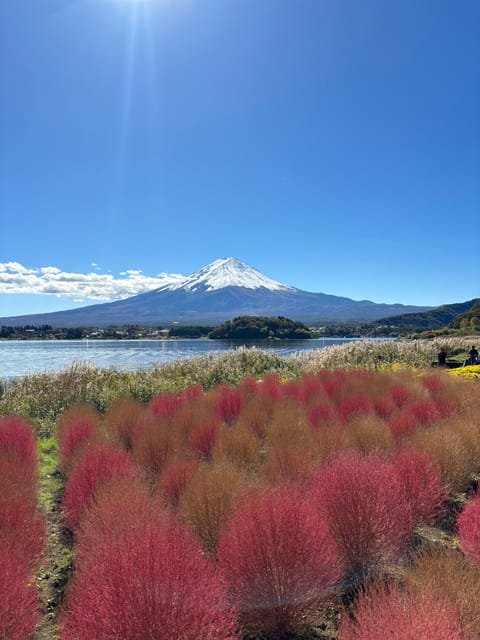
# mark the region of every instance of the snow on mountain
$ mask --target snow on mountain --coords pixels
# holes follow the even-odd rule
[[[285,285],[266,276],[238,259],[230,257],[216,260],[187,277],[164,285],[157,289],[158,292],[171,291],[182,289],[189,292],[206,291],[212,291],[229,287],[242,287],[248,289],[258,289],[262,288],[272,291],[297,291],[294,287]]]

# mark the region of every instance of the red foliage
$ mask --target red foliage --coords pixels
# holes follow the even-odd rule
[[[480,565],[480,496],[476,495],[467,501],[464,509],[458,517],[457,522],[458,532],[460,539],[460,547],[464,554],[477,565]]]
[[[280,393],[281,384],[279,378],[274,375],[268,375],[263,378],[262,384],[261,382],[258,389],[259,393],[268,395],[275,400],[279,397]]]
[[[182,406],[186,403],[187,399],[185,395],[180,393],[175,394],[160,394],[151,399],[148,406],[151,412],[156,418],[163,419],[172,418]],[[197,391],[191,393],[196,393]]]
[[[30,571],[28,564],[21,559],[6,546],[0,543],[0,638],[7,640],[25,640],[32,636],[38,620],[38,609],[37,592],[34,578]]]
[[[20,463],[29,466],[36,471],[38,468],[37,444],[30,423],[22,417],[13,414],[0,418],[0,454]]]
[[[252,377],[247,377],[249,378],[245,378],[239,383],[238,388],[247,398],[252,397],[256,395],[258,390],[258,383],[257,379]]]
[[[102,443],[87,451],[76,464],[66,484],[65,494],[63,504],[65,526],[73,531],[77,527],[85,508],[95,497],[95,492],[103,485],[111,481],[126,478],[135,478],[138,474],[137,468],[128,453],[108,443]]]
[[[160,477],[158,482],[158,486],[167,503],[176,509],[184,489],[187,483],[192,477],[198,469],[199,464],[197,460],[175,459],[170,462],[165,468]]]
[[[415,523],[429,524],[433,525],[445,512],[447,495],[441,480],[439,471],[425,452],[414,449],[407,449],[396,455],[393,462],[395,471],[403,487],[412,511]]]
[[[187,388],[182,394],[184,399],[189,402],[196,400],[202,397],[204,394],[203,388],[199,384],[193,385]]]
[[[386,398],[377,398],[373,401],[375,414],[382,419],[387,420],[391,417],[395,409],[395,407],[393,403],[390,399]]]
[[[339,392],[343,385],[345,378],[345,373],[341,371],[337,370],[326,370],[319,372],[318,377],[324,390],[328,396],[333,397]]]
[[[417,426],[417,422],[414,416],[409,413],[402,412],[390,420],[389,424],[389,428],[393,436],[396,440],[409,435],[415,430]]]
[[[218,418],[229,424],[233,423],[240,413],[244,404],[244,399],[241,393],[236,389],[228,385],[219,385],[216,390],[217,396],[214,406],[214,411]]]
[[[440,394],[444,389],[444,384],[442,380],[437,376],[432,375],[428,375],[421,378],[422,386],[430,392],[432,396],[436,396]]]
[[[85,447],[97,442],[100,438],[97,423],[90,421],[73,422],[64,426],[59,437],[59,446],[60,466],[65,473],[69,473],[76,457],[82,452]]]
[[[321,515],[325,520],[342,556],[350,580],[357,582],[376,574],[387,565],[397,562],[407,549],[413,534],[413,522],[412,513],[402,486],[395,473],[392,465],[376,454],[362,456],[355,452],[344,452],[333,458],[321,469],[314,480],[313,493]]]
[[[45,542],[45,521],[43,517],[35,508],[34,501],[21,496],[10,496],[6,493],[0,496],[0,546],[9,550],[33,569],[37,564]],[[0,480],[3,489],[3,482]]]
[[[331,408],[328,404],[322,403],[324,404],[318,404],[309,411],[307,415],[307,419],[310,425],[315,428],[321,427],[323,424],[333,420],[334,414]]]
[[[301,382],[293,381],[289,381],[280,386],[280,397],[285,398],[293,398],[298,401],[298,404],[302,405],[305,401],[305,396],[303,387]]]
[[[397,384],[390,387],[389,393],[392,400],[396,405],[396,406],[400,408],[404,406],[408,400],[410,396],[408,388],[401,384]]]
[[[440,412],[434,401],[424,401],[418,400],[409,405],[408,410],[415,419],[419,426],[427,427],[431,425],[441,417]]]
[[[211,458],[211,454],[216,440],[220,430],[220,424],[212,419],[211,421],[202,423],[196,427],[194,429],[190,434],[189,439],[189,443],[191,450],[202,458],[209,459]]]
[[[33,504],[36,503],[36,496],[38,481],[38,477],[37,468],[24,464],[12,459],[11,456],[4,456],[0,450],[0,482],[1,494],[9,497],[18,496],[27,497]]]
[[[251,494],[235,512],[222,532],[218,552],[218,558],[227,582],[230,602],[237,609],[245,630],[263,633],[283,634],[293,630],[298,630],[310,622],[313,615],[332,590],[341,577],[341,570],[335,545],[312,504],[305,503],[301,494],[291,489],[283,488],[276,491],[266,491],[258,495]]]
[[[382,586],[368,588],[359,598],[354,609],[355,618],[353,620],[347,615],[343,616],[340,626],[338,640],[416,640],[464,640],[457,612],[434,592],[428,591],[416,593],[408,589],[402,590],[394,584],[389,587]]]
[[[356,417],[371,414],[373,411],[372,403],[368,398],[359,394],[348,396],[339,401],[337,409],[339,415],[342,420],[346,421],[355,416]]]
[[[107,531],[105,543],[95,543],[76,570],[68,594],[67,606],[60,621],[61,639],[91,640],[96,637],[105,640],[150,640],[154,638],[177,638],[183,640],[228,640],[235,637],[234,615],[226,609],[225,589],[216,574],[214,566],[203,557],[202,552],[192,533],[172,518],[151,516],[147,511],[131,513],[124,507],[116,517],[123,522],[113,536]]]

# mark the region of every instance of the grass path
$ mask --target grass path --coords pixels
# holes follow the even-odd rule
[[[57,444],[54,438],[39,440],[40,468],[40,481],[39,504],[46,517],[47,525],[47,542],[37,580],[41,605],[41,620],[35,636],[37,640],[56,640],[58,636],[58,629],[57,620],[59,608],[62,602],[65,588],[71,568],[72,553],[71,549],[72,545],[71,536],[63,529],[61,519],[61,505],[63,490],[63,480],[58,468],[58,451]]]

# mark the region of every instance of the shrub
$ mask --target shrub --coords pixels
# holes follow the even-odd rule
[[[396,406],[401,408],[406,404],[410,397],[410,394],[407,387],[402,384],[395,384],[390,387],[389,393],[390,397]]]
[[[348,579],[354,583],[360,582],[366,578],[377,575],[400,560],[407,549],[413,534],[413,520],[411,510],[400,482],[393,470],[392,465],[376,454],[362,456],[354,452],[344,452],[329,461],[318,473],[314,481],[313,493],[321,515],[324,519],[344,561]]]
[[[186,402],[187,400],[184,394],[177,393],[175,394],[160,394],[151,399],[148,405],[149,409],[154,416],[160,420],[172,418]]]
[[[422,427],[428,427],[430,426],[440,419],[441,415],[435,402],[426,400],[427,401],[418,400],[413,402],[408,406],[408,410],[415,420],[417,424]]]
[[[330,405],[326,403],[320,403],[322,404],[317,404],[308,412],[307,416],[308,422],[313,428],[317,428],[322,427],[326,423],[333,421],[334,413]]]
[[[203,465],[188,483],[185,488],[180,501],[180,510],[187,522],[192,526],[203,546],[206,550],[213,553],[217,546],[221,528],[232,512],[236,504],[249,486],[244,475],[231,466],[225,464],[211,466]]]
[[[397,454],[393,461],[395,471],[405,492],[412,511],[415,523],[428,524],[433,525],[445,512],[447,496],[437,468],[426,453],[415,449],[406,449]]]
[[[56,426],[56,431],[58,439],[61,442],[64,429],[74,423],[87,423],[92,425],[99,429],[100,427],[100,419],[96,410],[88,404],[84,403],[77,403],[70,406],[59,415]]]
[[[447,425],[433,426],[427,430],[420,430],[411,437],[409,444],[413,447],[426,452],[440,471],[442,482],[448,493],[465,491],[468,487],[473,473],[477,471],[474,452],[468,448],[460,436]]]
[[[464,509],[457,519],[458,532],[460,539],[460,547],[464,554],[479,566],[480,564],[480,496],[477,495],[467,501]]]
[[[104,547],[108,547],[111,542],[113,531],[115,539],[121,539],[131,529],[132,523],[158,523],[162,521],[165,511],[161,501],[153,497],[147,485],[138,478],[126,478],[105,484],[98,488],[95,497],[85,508],[80,522],[76,532],[75,543],[75,570],[82,567],[90,561],[91,554]]]
[[[37,443],[30,423],[22,417],[15,415],[8,415],[0,419],[0,455],[8,457],[37,471],[38,467]]]
[[[245,632],[282,635],[294,631],[300,631],[312,622],[320,606],[326,600],[341,577],[341,570],[335,545],[312,505],[304,502],[300,493],[283,487],[277,491],[266,491],[256,496],[251,495],[235,512],[222,533],[218,553],[219,562],[228,584],[229,601],[237,610]]]
[[[391,400],[387,398],[375,398],[373,402],[375,414],[380,418],[384,420],[390,419],[392,415],[395,410],[395,406]]]
[[[338,414],[343,421],[347,421],[354,417],[370,415],[373,411],[373,407],[371,401],[363,395],[355,394],[341,399],[338,404],[337,409]]]
[[[198,469],[199,464],[197,460],[179,459],[174,459],[166,465],[158,480],[158,487],[167,504],[174,508],[178,506],[181,497],[185,487]]]
[[[224,428],[220,433],[216,441],[213,452],[213,460],[219,462],[224,461],[228,462],[242,470],[246,470],[253,471],[260,465],[260,446],[258,440],[252,432],[245,426],[238,423],[232,429]]]
[[[240,391],[228,385],[220,385],[216,390],[217,397],[214,406],[214,410],[219,419],[228,424],[232,424],[236,420],[240,413],[244,404],[244,399]]]
[[[133,451],[133,458],[155,478],[160,474],[167,462],[180,452],[182,447],[181,435],[179,431],[169,424],[155,422],[145,427],[145,428],[135,441]]]
[[[35,629],[38,619],[38,611],[37,590],[27,562],[25,562],[7,547],[0,543],[0,638],[7,640],[25,640],[31,637]]]
[[[458,613],[464,640],[477,640],[480,636],[480,567],[471,564],[459,551],[445,548],[437,549],[433,548],[422,551],[413,564],[407,571],[406,580],[409,586],[416,591],[430,592],[438,597],[446,599]]]
[[[458,616],[454,609],[445,601],[429,591],[418,593],[413,592],[408,589],[403,590],[393,584],[389,586],[370,587],[359,597],[354,608],[354,621],[346,615],[342,618],[339,630],[338,640],[403,640],[463,640]]]
[[[407,412],[402,412],[391,418],[388,426],[395,440],[405,437],[413,433],[417,427],[417,422],[414,416]]]
[[[345,444],[348,445],[362,453],[366,454],[375,451],[388,454],[392,451],[393,441],[391,433],[384,421],[373,415],[357,417],[349,422],[345,430]]]
[[[114,400],[110,405],[105,413],[104,422],[107,432],[113,440],[128,451],[132,449],[135,438],[141,429],[145,411],[145,406],[139,401],[129,397],[122,397]]]
[[[200,457],[206,459],[211,459],[212,450],[220,430],[220,424],[213,420],[201,423],[193,429],[189,436],[189,442],[191,450]]]
[[[84,449],[100,441],[100,436],[97,424],[87,421],[77,421],[63,427],[59,444],[59,449],[60,467],[67,476],[71,471],[76,458],[80,456]]]
[[[45,541],[45,521],[43,517],[35,508],[33,500],[21,496],[12,496],[2,492],[0,496],[0,545],[14,553],[17,557],[34,569],[40,557]]]
[[[13,497],[20,495],[29,499],[32,504],[36,503],[36,499],[38,480],[38,474],[37,467],[32,467],[29,465],[21,463],[17,460],[12,459],[12,457],[4,455],[0,451],[0,489],[1,495]]]
[[[266,396],[265,393],[259,392],[257,397],[253,398],[243,410],[241,415],[238,420],[237,426],[244,425],[253,433],[258,440],[263,440],[266,435],[271,419],[274,408],[275,401],[270,396]]]
[[[275,442],[272,446],[267,449],[264,462],[262,469],[262,475],[269,484],[276,485],[291,484],[305,487],[309,485],[314,474],[315,462],[313,455],[314,451],[295,441],[291,442]]]
[[[96,544],[75,572],[68,594],[67,606],[60,620],[61,639],[89,640],[96,638],[115,640],[149,640],[156,638],[227,640],[234,637],[234,616],[226,607],[225,590],[213,567],[202,555],[201,549],[191,533],[172,518],[166,516],[161,520],[146,513],[142,517],[137,511],[132,518],[125,507],[119,515],[124,519],[123,525],[113,538],[107,534],[108,544]]]
[[[126,478],[133,478],[137,476],[138,472],[129,454],[109,443],[104,443],[90,449],[77,463],[66,484],[63,506],[64,523],[67,528],[74,531],[78,525],[85,508],[95,497],[96,491],[103,485],[111,481]]]

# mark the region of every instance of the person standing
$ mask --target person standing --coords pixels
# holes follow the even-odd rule
[[[479,354],[477,350],[474,345],[473,345],[470,351],[469,352],[470,359],[469,363],[472,365],[476,364],[478,362],[478,358]]]

